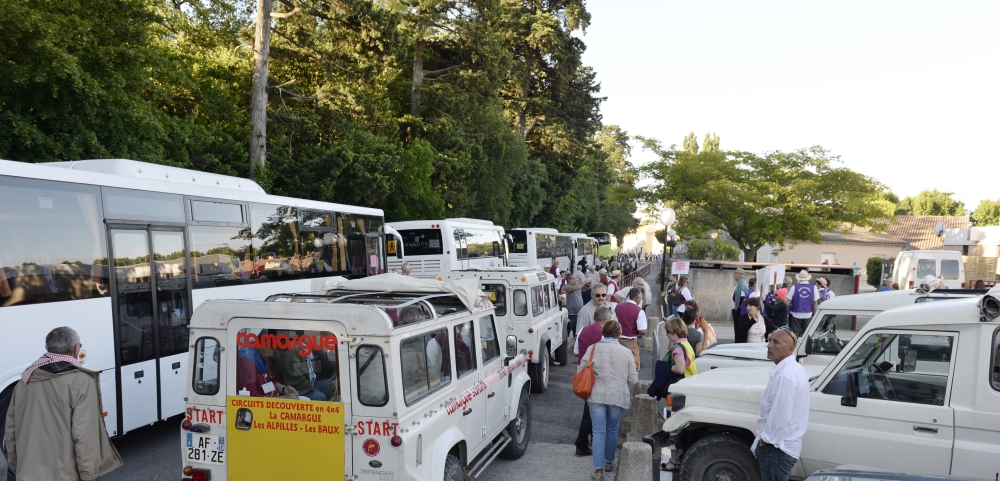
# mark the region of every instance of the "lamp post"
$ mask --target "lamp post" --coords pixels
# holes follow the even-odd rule
[[[665,231],[663,254],[663,261],[661,264],[661,271],[660,276],[661,280],[660,289],[661,293],[664,289],[666,276],[666,266],[669,262],[668,252],[667,248],[669,243],[673,243],[672,236],[672,230]],[[664,229],[668,229],[676,221],[676,215],[674,210],[668,207],[661,210],[659,214],[659,221],[664,227]]]

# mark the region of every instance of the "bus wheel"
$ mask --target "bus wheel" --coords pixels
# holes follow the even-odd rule
[[[531,365],[532,369],[531,384],[532,392],[539,393],[543,393],[548,389],[550,365],[549,360],[549,355],[547,347],[543,345],[540,350],[539,357],[539,362]]]
[[[446,459],[445,471],[443,479],[445,481],[464,481],[465,477],[462,471],[461,462],[455,455],[448,455]]]
[[[500,457],[507,459],[517,459],[521,457],[526,450],[530,437],[532,416],[530,402],[527,391],[522,389],[517,407],[516,416],[508,425],[507,432],[511,439],[510,444],[500,453]]]

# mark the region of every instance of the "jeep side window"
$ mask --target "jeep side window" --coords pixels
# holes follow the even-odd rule
[[[455,344],[455,353],[457,374],[459,378],[463,378],[466,374],[477,371],[475,352],[473,339],[474,335],[473,320],[454,326]]]
[[[498,341],[494,325],[492,316],[488,315],[479,318],[480,336],[480,340],[483,363],[485,365],[500,356]]]
[[[514,291],[514,314],[518,316],[527,316],[527,298],[526,293],[523,289],[518,289]]]
[[[400,342],[400,365],[404,396],[404,401],[407,406],[411,405],[428,394],[449,383],[451,379],[451,366],[448,333],[446,328],[415,335]]]
[[[550,288],[549,284],[545,284],[547,285],[544,285],[544,306],[546,310],[550,309],[551,307],[551,299]]]
[[[507,308],[506,287],[502,284],[483,284],[483,290],[489,297],[494,306],[497,316],[505,316],[507,312]]]
[[[202,337],[197,340],[195,348],[195,361],[193,381],[193,389],[196,393],[204,395],[213,395],[219,392],[219,377],[220,373],[219,364],[219,343],[215,338],[207,337]]]
[[[365,345],[358,347],[356,355],[357,363],[358,395],[360,403],[369,406],[384,406],[388,401],[388,392],[383,353],[379,347]]]
[[[544,307],[544,302],[543,295],[542,286],[531,287],[532,301],[532,315],[537,316],[543,312]]]
[[[859,398],[863,398],[943,406],[948,385],[954,340],[954,336],[880,333],[870,334],[857,349],[845,365],[823,389],[824,394],[843,396],[850,373],[857,373],[858,383],[856,391]]]
[[[993,339],[992,360],[992,364],[990,372],[990,378],[992,389],[1000,391],[1000,327],[994,333]]]
[[[815,354],[838,354],[847,343],[865,326],[872,316],[861,316],[842,314],[828,314],[823,316],[818,326],[808,340],[811,344],[811,352]]]

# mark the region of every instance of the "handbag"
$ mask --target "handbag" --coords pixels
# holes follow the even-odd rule
[[[585,400],[589,398],[595,383],[595,374],[592,367],[592,360],[597,347],[595,343],[591,348],[591,353],[585,366],[577,373],[573,377],[573,390],[575,395]]]

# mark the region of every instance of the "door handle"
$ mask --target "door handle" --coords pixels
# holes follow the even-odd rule
[[[488,398],[490,398],[494,397],[496,393],[494,392],[492,392],[488,394]]]
[[[472,408],[469,408],[463,411],[463,416],[466,416],[472,413]]]
[[[938,427],[919,425],[913,425],[913,430],[918,432],[937,433],[939,431]]]

